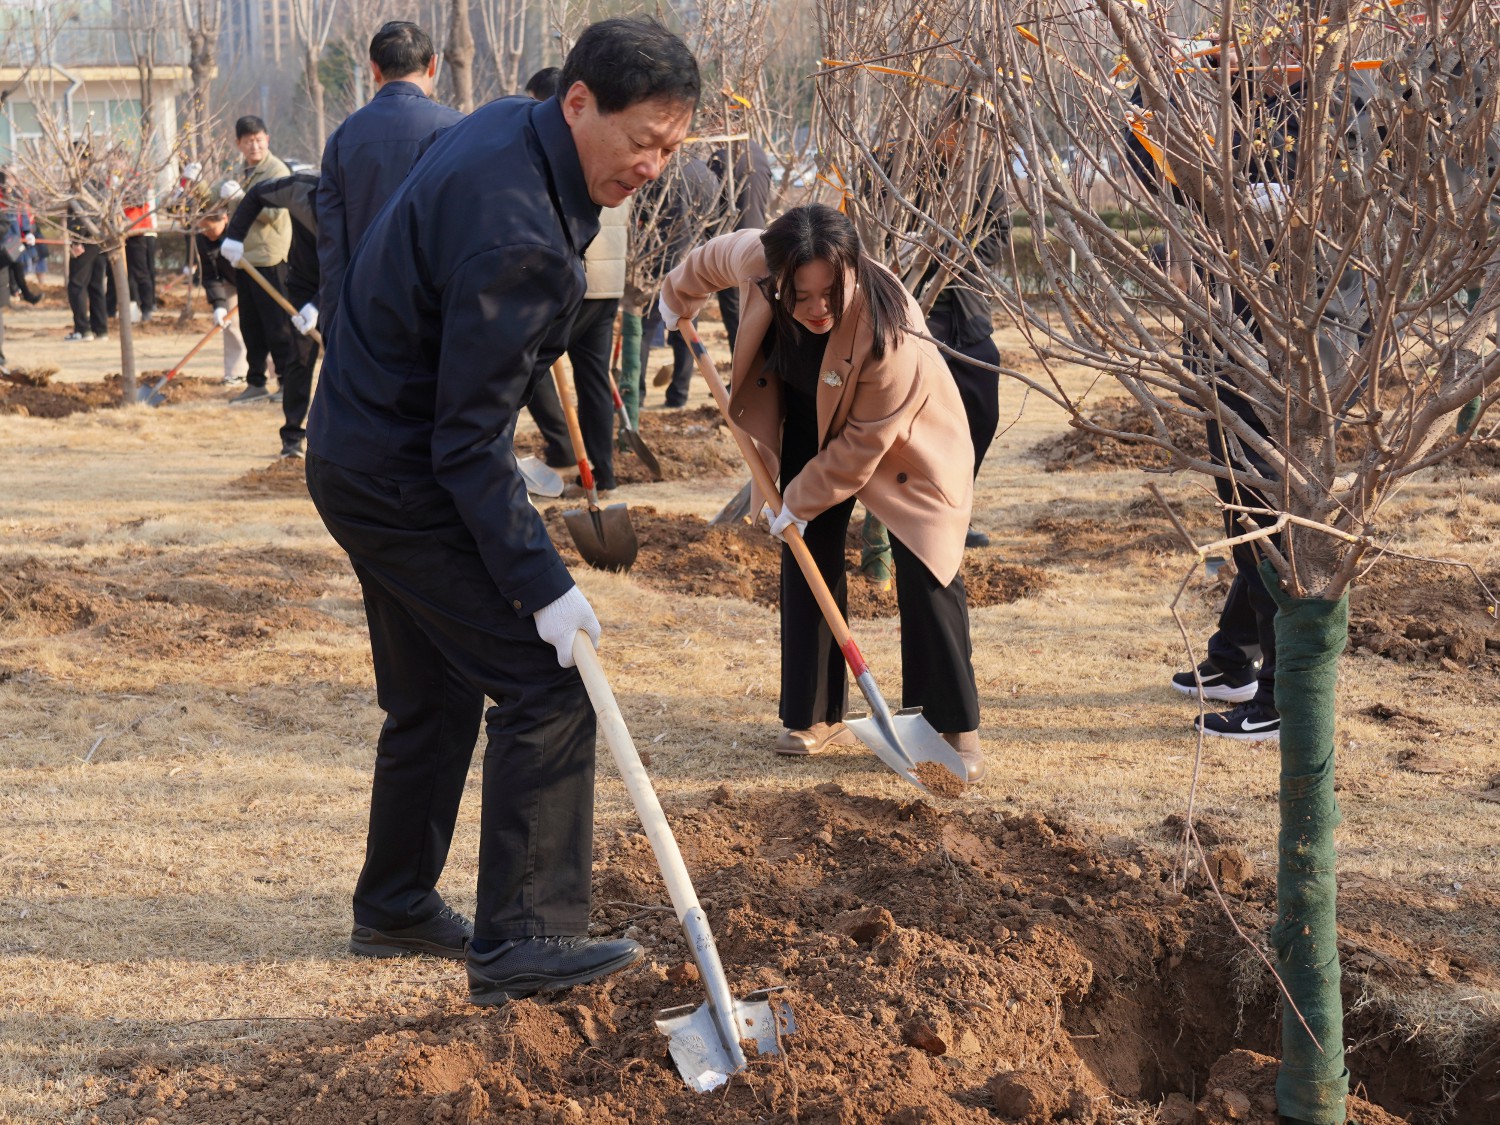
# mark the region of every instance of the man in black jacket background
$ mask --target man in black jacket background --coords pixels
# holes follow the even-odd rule
[[[617,206],[658,175],[686,134],[700,90],[697,66],[683,42],[652,21],[612,19],[587,27],[564,62],[560,95],[543,102],[510,97],[488,104],[438,136],[366,231],[345,278],[309,426],[307,485],[329,531],[348,553],[364,593],[379,702],[388,715],[378,744],[365,863],[355,890],[351,950],[377,956],[426,951],[466,959],[471,1001],[484,1005],[595,979],[640,958],[635,942],[589,940],[595,716],[571,655],[579,631],[598,641],[599,623],[529,502],[512,445],[516,421],[537,380],[562,350],[585,290],[581,256],[598,230],[600,206]],[[450,843],[485,694],[491,698],[484,768],[476,919],[472,926],[449,908],[436,888]]]

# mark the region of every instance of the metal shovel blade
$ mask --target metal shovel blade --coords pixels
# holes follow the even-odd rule
[[[528,493],[549,498],[556,498],[562,495],[565,485],[560,475],[539,458],[532,456],[518,458],[517,465],[525,481]]]
[[[967,786],[967,769],[957,751],[949,745],[922,715],[920,707],[912,707],[887,715],[883,721],[879,716],[862,714],[845,717],[845,725],[889,767],[925,792],[931,792],[931,787],[923,781],[914,768],[923,763],[932,763],[952,774],[959,785]]]
[[[627,428],[623,430],[627,445],[643,464],[655,482],[663,481],[664,476],[660,463],[654,454],[646,444],[638,431],[632,428]]]
[[[708,1092],[722,1085],[740,1068],[721,1044],[713,1013],[707,1001],[696,1007],[689,1005],[663,1010],[656,1020],[657,1029],[668,1037],[670,1053],[687,1085],[696,1092]],[[775,988],[752,992],[743,1001],[734,1001],[734,1022],[740,1041],[753,1040],[760,1055],[780,1054],[780,1039],[795,1032],[796,1024],[789,1005],[782,998],[770,996]]]
[[[617,503],[595,509],[566,511],[563,518],[576,547],[586,563],[597,569],[620,571],[628,571],[637,557],[639,546],[625,503]]]
[[[711,526],[715,526],[742,521],[749,515],[751,503],[752,481],[747,481],[737,494],[709,522]]]

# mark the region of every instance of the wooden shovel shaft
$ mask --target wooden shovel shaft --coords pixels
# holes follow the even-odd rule
[[[176,377],[202,348],[222,329],[223,325],[216,323],[199,339],[182,359],[162,378],[150,389],[149,395],[154,396],[170,381]],[[237,307],[229,310],[228,317],[233,317],[237,311]],[[225,325],[229,321],[226,317]]]
[[[551,369],[558,395],[562,405],[583,488],[589,493],[591,507],[598,507],[593,474],[590,468],[576,410],[568,387],[563,365],[560,359],[555,361]]]
[[[298,316],[299,312],[254,266],[242,259],[240,263],[236,268],[246,273],[290,316]],[[307,333],[322,348],[324,343],[323,338],[315,327]]]
[[[779,511],[784,502],[763,460],[749,438],[730,421],[728,392],[691,321],[685,318],[678,323],[678,328],[690,345],[701,373],[708,384],[749,468],[756,487],[765,499]],[[868,669],[849,628],[800,533],[795,524],[784,531],[784,541],[792,552],[855,678],[864,674]]]

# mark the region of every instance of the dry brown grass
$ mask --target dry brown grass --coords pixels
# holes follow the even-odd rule
[[[301,600],[311,623],[244,643],[178,653],[103,643],[88,630],[50,634],[27,628],[12,606],[0,615],[0,1121],[77,1121],[98,1082],[100,1052],[162,1041],[235,1044],[278,1034],[279,1022],[410,1011],[459,992],[462,974],[446,963],[354,961],[344,954],[350,890],[360,862],[373,739],[379,725],[357,587],[346,566],[335,564]],[[1033,402],[984,467],[975,518],[1007,560],[1047,566],[1056,581],[1044,595],[974,613],[974,644],[992,778],[967,800],[1002,811],[1046,809],[1103,832],[1173,846],[1161,820],[1184,807],[1194,754],[1189,705],[1165,686],[1184,659],[1166,605],[1188,561],[1184,554],[1049,557],[1051,539],[1030,529],[1044,516],[1112,520],[1142,495],[1139,473],[1045,474],[1024,453],[1064,427],[1061,416]],[[12,588],[16,559],[103,569],[196,552],[222,574],[274,547],[340,559],[305,495],[245,493],[230,482],[266,465],[276,447],[275,409],[194,405],[43,420],[0,417],[0,476],[6,483],[0,587]],[[1384,924],[1418,942],[1492,952],[1500,939],[1500,807],[1471,797],[1498,768],[1496,682],[1354,654],[1345,663],[1340,700],[1345,910],[1396,899],[1408,909]],[[900,781],[858,751],[788,763],[765,752],[776,726],[777,645],[774,614],[745,602],[667,596],[620,575],[578,574],[605,624],[603,657],[638,744],[651,749],[656,782],[670,801],[703,797],[724,780],[754,792],[835,780],[856,791],[904,797]],[[1406,546],[1492,565],[1500,501],[1494,482],[1450,476],[1413,483],[1390,522]],[[1274,865],[1276,753],[1239,744],[1205,748],[1200,808],[1240,837],[1258,871]],[[1403,737],[1363,712],[1377,702],[1419,712],[1439,725],[1449,772],[1419,775],[1397,765]],[[719,509],[738,479],[624,487],[617,498],[707,516]],[[473,907],[478,789],[472,781],[443,889],[457,908]],[[63,362],[62,379],[100,376],[99,357],[25,339],[15,314],[8,322],[12,360]],[[863,623],[859,639],[888,694],[899,693],[896,621]],[[606,833],[632,820],[622,789],[607,766],[601,773],[598,825]],[[1213,518],[1189,481],[1165,479],[1167,492],[1187,504],[1200,537],[1212,534]],[[1207,586],[1186,600],[1195,642],[1212,626],[1214,598]],[[180,355],[188,339],[151,336],[147,346]],[[1006,419],[1021,400],[1004,387]]]

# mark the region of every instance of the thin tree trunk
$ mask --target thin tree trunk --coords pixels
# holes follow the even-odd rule
[[[1341,818],[1335,795],[1335,690],[1338,662],[1348,639],[1348,597],[1297,599],[1283,592],[1272,567],[1264,563],[1261,575],[1278,604],[1275,703],[1281,719],[1280,833],[1278,842],[1277,921],[1270,936],[1280,975],[1296,1011],[1282,1013],[1282,1059],[1277,1081],[1277,1100],[1282,1120],[1290,1125],[1338,1125],[1345,1121],[1349,1078],[1344,1056],[1341,974],[1337,940],[1337,889],[1334,832]]]
[[[319,71],[319,52],[309,44],[305,47],[304,62],[305,79],[314,118],[315,140],[315,150],[320,158],[326,146],[327,132],[324,111],[325,101],[324,90]]]
[[[129,282],[123,243],[106,253],[107,258],[116,288],[118,315],[118,331],[120,343],[122,374],[122,405],[130,406],[137,403],[137,387],[133,332],[130,316]]]
[[[456,106],[464,113],[471,113],[474,108],[472,63],[475,55],[475,44],[470,19],[470,0],[451,0],[448,37],[444,52],[444,62],[447,69]]]

